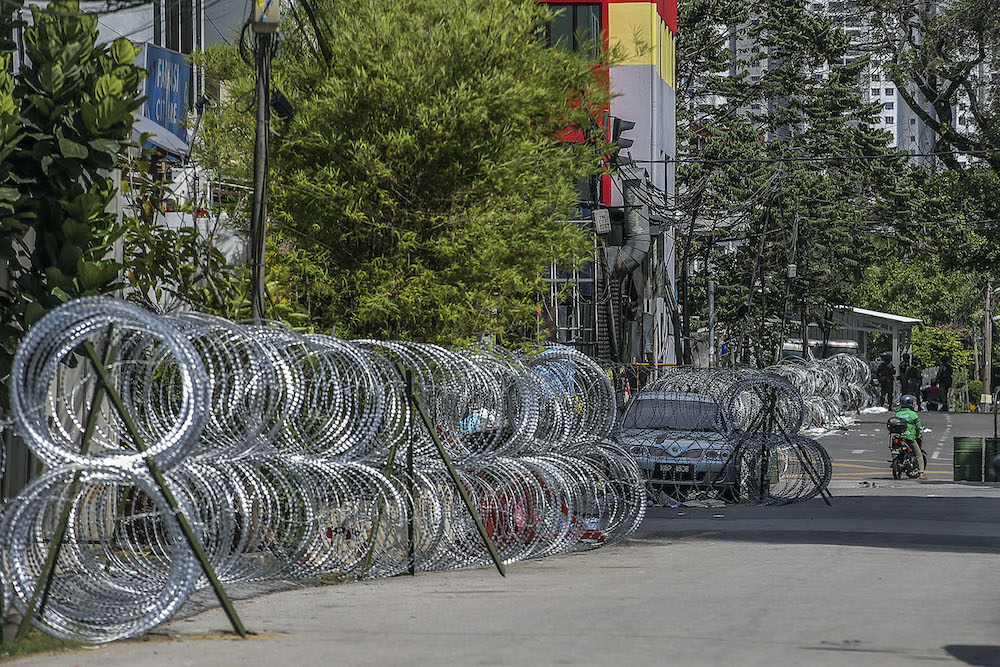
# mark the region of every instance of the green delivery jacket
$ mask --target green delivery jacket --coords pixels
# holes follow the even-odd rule
[[[910,408],[905,408],[898,411],[895,416],[907,422],[907,429],[903,436],[904,438],[915,441],[919,438],[922,432],[922,426],[920,422],[918,414]]]

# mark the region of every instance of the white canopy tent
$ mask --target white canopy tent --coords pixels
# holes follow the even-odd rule
[[[921,319],[853,307],[836,312],[835,319],[840,323],[839,332],[846,338],[853,338],[859,342],[861,356],[867,356],[869,333],[889,334],[891,338],[892,362],[894,367],[899,367],[901,352],[912,353],[912,328],[921,323]]]

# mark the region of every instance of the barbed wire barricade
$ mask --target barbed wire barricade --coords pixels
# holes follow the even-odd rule
[[[816,428],[836,428],[848,424],[848,415],[878,404],[878,397],[873,388],[871,367],[861,358],[848,354],[838,354],[828,358],[817,360],[804,360],[800,358],[789,358],[776,365],[769,367],[768,371],[784,377],[798,389],[802,396],[805,410],[804,424]]]
[[[528,355],[500,349],[455,352],[427,344],[385,341],[347,341],[321,335],[304,335],[275,324],[239,324],[201,314],[158,317],[127,303],[103,297],[75,300],[49,313],[29,330],[12,364],[11,401],[14,427],[48,469],[17,497],[3,516],[2,569],[5,600],[43,631],[68,639],[98,643],[136,636],[171,618],[195,589],[212,586],[238,632],[244,632],[221,584],[256,580],[390,576],[411,570],[435,570],[507,563],[609,544],[635,531],[645,514],[643,475],[626,449],[612,439],[616,418],[615,396],[604,370],[579,352],[557,346]]]
[[[823,495],[825,501],[832,470],[830,459],[823,446],[799,434],[806,412],[801,394],[787,379],[774,373],[745,369],[677,367],[662,367],[640,387],[631,384],[628,379],[642,375],[617,366],[608,371],[625,395],[624,409],[616,431],[616,440],[633,454],[647,482],[648,500],[651,504],[676,506],[684,502],[787,504]]]

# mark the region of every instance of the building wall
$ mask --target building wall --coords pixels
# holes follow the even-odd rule
[[[671,209],[675,183],[675,167],[670,161],[676,156],[676,44],[677,17],[676,0],[609,0],[606,25],[609,46],[620,50],[625,60],[611,67],[609,75],[612,92],[618,95],[611,102],[610,115],[635,122],[636,126],[626,136],[635,142],[626,152],[639,169],[645,169],[651,187],[647,190],[649,202],[662,205],[658,218],[662,218],[664,210]],[[671,315],[676,289],[674,263],[674,229],[668,224],[657,234],[655,224],[650,251],[644,267],[644,293],[635,295],[643,302],[643,312],[631,328],[632,334],[630,359],[658,363],[675,363]],[[612,187],[606,200],[616,206],[624,203],[622,188]]]
[[[610,82],[612,90],[617,96],[611,102],[611,115],[636,122],[636,127],[626,135],[635,142],[627,152],[641,166],[646,168],[653,186],[670,197],[674,189],[674,167],[665,161],[676,156],[676,102],[674,89],[676,84],[676,0],[610,0],[607,4],[607,24],[608,45],[621,50],[625,61],[610,68]],[[622,202],[621,191],[611,187],[608,202],[618,205]]]
[[[674,359],[672,320],[675,304],[674,238],[671,215],[674,186],[674,166],[668,162],[676,156],[676,99],[675,92],[677,13],[676,0],[598,0],[590,3],[571,0],[539,0],[564,11],[549,29],[550,44],[578,47],[577,40],[567,38],[567,14],[581,4],[590,7],[584,13],[590,18],[599,7],[605,47],[615,48],[624,59],[608,69],[609,85],[614,96],[607,111],[609,115],[637,124],[622,137],[635,142],[620,155],[634,162],[603,178],[599,203],[617,208],[618,219],[604,240],[605,266],[612,266],[622,245],[643,246],[643,232],[630,239],[621,207],[625,206],[625,180],[641,205],[630,199],[649,229],[649,249],[640,267],[626,276],[616,274],[612,282],[624,286],[620,299],[639,303],[639,307],[622,321],[610,302],[601,305],[594,329],[607,337],[606,324],[610,309],[615,325],[622,361],[673,363]],[[608,272],[601,272],[602,282]]]

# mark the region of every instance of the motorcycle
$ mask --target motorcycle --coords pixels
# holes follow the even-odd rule
[[[923,459],[925,471],[927,464],[927,456],[925,451],[914,441],[903,436],[907,428],[905,420],[895,417],[889,419],[887,425],[890,435],[890,453],[892,457],[889,461],[893,478],[900,479],[904,474],[911,478],[916,478],[920,476],[920,468],[916,458],[918,450]]]

